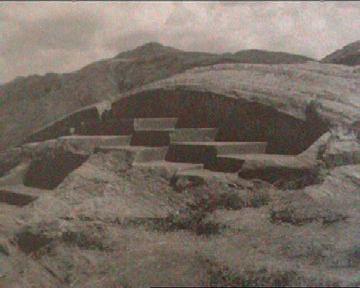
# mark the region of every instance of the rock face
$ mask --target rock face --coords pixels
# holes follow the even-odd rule
[[[36,131],[28,137],[26,138],[25,142],[34,142],[41,141],[44,139],[53,139],[61,136],[65,136],[70,135],[75,132],[81,129],[84,123],[91,121],[96,127],[96,123],[100,122],[101,112],[97,109],[96,104],[88,107],[83,108],[76,111],[70,115],[56,120],[56,121],[50,123],[38,131]]]
[[[360,164],[360,144],[358,138],[356,134],[358,130],[349,131],[338,129],[329,140],[323,153],[322,158],[328,167],[332,167],[341,166],[345,164]]]
[[[186,52],[156,43],[149,43],[130,51],[120,53],[116,57],[95,62],[75,72],[63,74],[50,73],[43,76],[20,77],[13,81],[0,86],[0,96],[1,100],[0,113],[0,150],[12,145],[20,144],[23,139],[42,127],[70,113],[89,105],[102,101],[115,99],[118,94],[154,81],[166,78],[194,67],[210,65],[218,63],[236,63],[240,62],[263,63],[302,63],[311,59],[301,56],[286,54],[274,58],[273,52],[261,51],[246,52],[245,56],[241,53],[219,55],[215,54],[195,52]],[[256,56],[261,54],[261,58]]]
[[[22,185],[44,189],[52,189],[59,185],[68,174],[79,166],[86,160],[92,150],[87,147],[80,147],[70,141],[65,141],[61,138],[59,141],[55,140],[27,144],[15,149],[9,149],[2,153],[0,160],[1,165],[0,176],[0,186],[17,185]]]
[[[149,94],[154,90],[165,90],[170,95],[174,90],[179,91],[183,90],[189,92],[194,91],[209,92],[227,96],[231,98],[259,103],[273,108],[279,112],[283,112],[296,118],[304,120],[308,117],[314,117],[316,113],[323,119],[335,125],[345,124],[350,125],[360,118],[358,93],[360,88],[360,79],[356,68],[337,66],[312,62],[303,64],[279,65],[228,64],[221,64],[189,70],[184,73],[136,89],[122,95],[122,97],[130,97],[142,93],[143,97],[147,90]]]
[[[151,43],[106,61],[101,80],[112,89],[113,81],[121,86],[113,90],[117,93],[148,81],[168,76],[186,67],[206,65],[117,95],[114,100],[83,107],[89,103],[86,97],[71,108],[73,112],[48,123],[45,115],[33,115],[37,120],[18,130],[7,131],[1,143],[13,144],[26,135],[29,143],[0,152],[0,287],[79,287],[226,286],[359,286],[360,250],[359,225],[360,211],[359,105],[360,80],[357,68],[317,63],[269,65],[257,64],[212,64],[220,59],[218,55],[185,52]],[[241,158],[244,154],[243,169],[235,173],[214,171],[207,155],[217,159],[224,157]],[[28,102],[18,102],[18,106],[8,106],[4,118],[18,121],[11,123],[13,129],[29,119],[19,110]],[[259,170],[283,171],[283,183],[269,179],[243,179],[245,172],[260,175]],[[175,156],[184,157],[184,151],[192,152],[190,160],[208,158],[207,168],[201,163],[169,162],[166,155],[171,146]],[[98,91],[92,86],[99,83],[91,68],[85,68],[94,78],[83,79],[95,103]],[[290,171],[305,172],[305,179],[289,179]],[[105,82],[104,77],[120,75],[130,77]],[[61,96],[60,114],[70,111]],[[132,131],[133,135],[115,135],[122,124],[124,134]],[[108,65],[123,72],[105,73]],[[55,82],[59,80],[57,75],[47,75]],[[40,129],[30,134],[28,127]],[[162,71],[157,64],[168,67]],[[43,103],[41,97],[33,103]],[[36,89],[42,90],[41,80]],[[38,128],[42,120],[46,126]],[[11,139],[10,132],[18,133]]]
[[[341,64],[345,65],[352,66],[360,65],[360,41],[356,41],[343,47],[344,48],[335,51],[322,59],[321,62],[326,63]]]

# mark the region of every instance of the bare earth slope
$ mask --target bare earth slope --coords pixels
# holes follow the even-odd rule
[[[111,59],[107,59],[93,63],[73,73],[59,74],[50,73],[43,76],[20,77],[13,81],[0,86],[0,150],[10,145],[16,145],[35,130],[58,118],[85,106],[101,101],[114,99],[121,92],[158,80],[166,78],[194,67],[210,65],[218,63],[248,62],[255,63],[301,63],[312,59],[306,57],[284,53],[261,51],[246,52],[245,56],[241,53],[219,55],[215,54],[195,52],[187,52],[179,50],[156,43],[149,43],[130,51],[124,52]]]

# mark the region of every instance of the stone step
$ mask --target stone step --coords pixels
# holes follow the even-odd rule
[[[112,136],[106,135],[73,135],[69,136],[64,136],[59,138],[59,141],[72,146],[80,150],[88,151],[89,152],[93,152],[96,147],[103,146],[129,145],[131,140],[131,136],[124,135],[118,136],[120,135],[110,135]]]
[[[135,118],[134,121],[134,130],[137,131],[146,131],[150,130],[155,131],[159,131],[175,129],[176,124],[178,120],[177,118]]]
[[[267,176],[271,177],[278,174],[294,172],[295,173],[300,173],[308,171],[312,169],[316,166],[316,162],[312,161],[307,161],[297,156],[289,155],[263,154],[229,154],[225,155],[218,155],[217,158],[216,165],[218,170],[235,172],[239,171],[239,176],[247,178],[252,178],[267,179]]]
[[[95,153],[101,152],[104,153],[116,152],[117,153],[125,153],[127,159],[131,159],[133,163],[138,162],[138,163],[152,161],[164,160],[169,147],[156,147],[134,146],[100,146],[95,149]]]
[[[188,170],[182,171],[178,173],[176,175],[178,179],[182,178],[183,179],[188,179],[189,181],[193,181],[197,182],[202,181],[204,182],[213,179],[218,180],[222,182],[231,183],[237,182],[239,177],[238,177],[237,173],[228,173],[212,171],[207,169],[200,169],[194,170],[196,169],[192,170]]]
[[[30,194],[31,193],[23,193],[16,191],[8,189],[0,188],[0,201],[1,203],[5,203],[11,205],[19,206],[21,207],[29,204],[34,201],[38,198],[38,196]]]
[[[101,124],[104,128],[106,130],[110,132],[110,134],[127,135],[131,134],[135,131],[150,131],[148,130],[157,131],[163,131],[174,130],[177,122],[177,118],[123,118],[119,119],[115,119],[109,120]]]
[[[213,142],[215,141],[207,142],[202,142],[198,141],[196,142],[175,142],[170,145],[166,160],[176,162],[201,163],[205,164],[205,168],[211,168],[216,161],[216,156],[219,154],[228,154],[255,153],[264,153],[266,148],[266,142]]]
[[[199,142],[214,141],[216,135],[217,129],[213,128],[194,128],[174,129],[168,128],[170,129],[156,130],[152,130],[134,131],[132,136],[131,145],[140,146],[150,146],[154,147],[159,146],[168,146],[171,142],[186,141],[197,141]]]
[[[197,170],[202,169],[204,165],[202,164],[183,163],[175,162],[170,162],[161,160],[159,161],[152,161],[144,163],[134,163],[133,166],[134,167],[145,169],[148,171],[153,171],[154,175],[158,175],[170,181],[171,181],[176,174],[182,171]]]
[[[184,128],[180,129],[176,129],[172,132],[170,134],[170,141],[173,142],[196,141],[199,142],[205,142],[214,141],[218,130],[217,128]]]
[[[133,164],[134,167],[146,168],[150,169],[161,170],[166,173],[167,176],[172,176],[181,171],[196,170],[203,169],[203,164],[184,163],[176,162],[170,162],[162,160],[158,161],[151,161],[147,162],[139,163],[138,162]]]
[[[254,184],[250,181],[245,179],[240,178],[237,173],[229,173],[212,171],[207,169],[194,169],[190,170],[180,171],[173,177],[172,182],[174,189],[180,192],[192,187],[200,185],[207,183],[211,187],[215,182],[219,183],[223,183],[232,187],[252,188]]]

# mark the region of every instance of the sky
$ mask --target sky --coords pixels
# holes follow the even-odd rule
[[[245,49],[262,49],[300,54],[319,59],[349,43],[360,40],[360,2],[329,2],[325,1],[303,2],[145,2],[74,2],[0,2],[0,83],[7,82],[17,77],[52,72],[58,73],[71,72],[97,60],[113,57],[120,52],[129,50],[148,42],[159,42],[164,45],[190,51],[199,51],[219,53],[234,52]]]

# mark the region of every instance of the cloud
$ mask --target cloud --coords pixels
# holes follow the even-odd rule
[[[54,71],[58,72],[62,71],[75,69],[85,64],[85,61],[92,61],[86,54],[93,55],[92,46],[98,33],[104,28],[100,17],[91,13],[80,13],[77,11],[68,9],[60,10],[53,6],[47,13],[42,9],[35,10],[36,6],[21,7],[17,6],[4,8],[1,4],[0,9],[0,19],[3,23],[0,33],[1,38],[0,53],[2,57],[0,74],[0,82],[8,81],[17,76],[39,73],[41,74]],[[36,13],[31,13],[34,9]],[[83,55],[78,55],[80,51]]]
[[[18,30],[6,37],[4,45],[0,48],[0,52],[4,55],[9,57],[13,57],[19,54],[27,54],[36,50],[36,48],[41,48],[42,51],[51,50],[78,50],[91,49],[92,42],[96,34],[101,27],[100,22],[96,19],[87,15],[62,15],[55,18],[50,18],[40,19],[30,24],[26,23],[22,23],[18,25]]]
[[[213,52],[218,53],[257,48],[301,54],[316,58],[321,58],[333,51],[349,43],[360,39],[360,4],[355,2],[264,2],[95,2],[0,2],[0,82],[6,82],[20,75],[39,74],[50,72],[70,72],[99,59],[111,57],[122,51],[132,49],[146,42],[155,41],[184,50]]]

